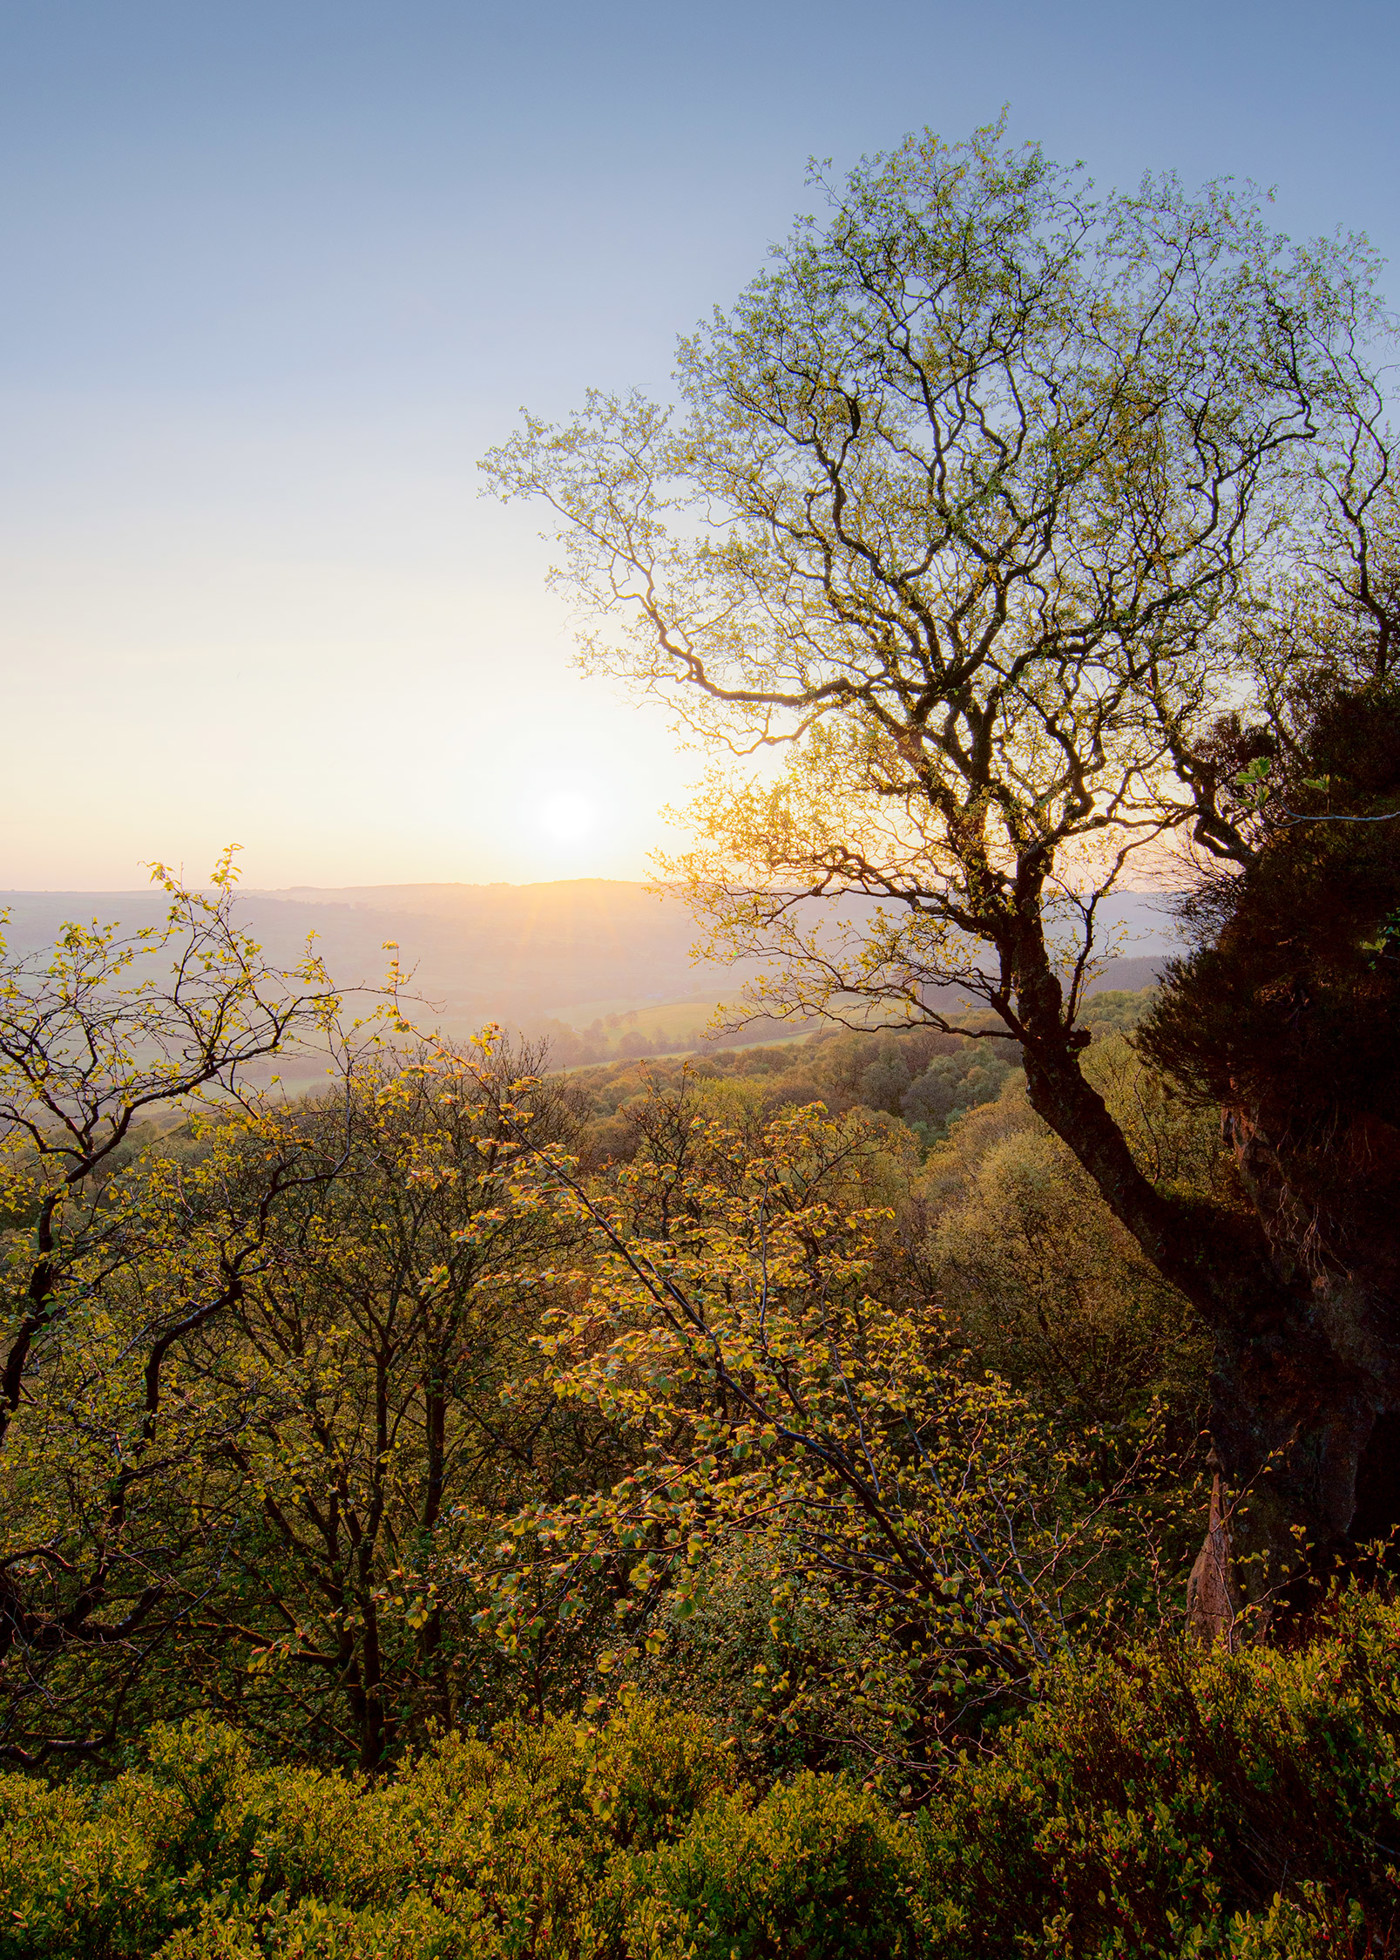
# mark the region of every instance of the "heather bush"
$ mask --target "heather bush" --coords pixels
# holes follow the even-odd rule
[[[153,1732],[147,1765],[97,1789],[50,1788],[20,1775],[0,1777],[0,1960],[122,1960],[161,1952],[163,1956],[448,1954],[561,1955],[617,1953],[634,1896],[633,1868],[655,1845],[684,1830],[698,1808],[732,1786],[731,1753],[710,1727],[683,1713],[632,1701],[601,1726],[553,1720],[502,1725],[490,1745],[449,1737],[381,1781],[294,1766],[255,1766],[236,1734],[200,1720]]]

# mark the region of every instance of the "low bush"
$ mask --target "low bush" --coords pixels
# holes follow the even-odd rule
[[[843,1778],[805,1771],[752,1807],[735,1795],[706,1807],[683,1838],[658,1850],[644,1868],[644,1898],[631,1926],[633,1952],[653,1960],[769,1960],[789,1953],[810,1960],[895,1960],[914,1951],[909,1889],[913,1870],[906,1831],[876,1801]]]
[[[608,1721],[505,1724],[488,1744],[448,1737],[383,1780],[255,1763],[235,1732],[202,1720],[152,1732],[144,1765],[94,1788],[0,1776],[0,1960],[598,1960],[1037,1960],[1310,1960],[1321,1954],[1376,1960],[1400,1949],[1400,1607],[1350,1594],[1304,1645],[1205,1655],[1166,1641],[1046,1671],[1026,1718],[1004,1731],[995,1753],[954,1766],[933,1802],[908,1816],[844,1776],[804,1771],[758,1795],[739,1781],[721,1725],[661,1704],[628,1699]]]
[[[340,1956],[597,1955],[622,1951],[623,1926],[637,1899],[634,1871],[656,1846],[685,1830],[697,1810],[733,1787],[732,1753],[710,1727],[685,1714],[633,1701],[599,1727],[557,1720],[503,1725],[490,1745],[449,1737],[381,1782],[298,1767],[257,1767],[232,1730],[199,1720],[153,1732],[147,1765],[95,1790],[52,1788],[17,1774],[0,1778],[0,1960],[131,1960],[159,1952],[164,1960],[238,1960],[253,1954]]]
[[[1400,1925],[1400,1609],[1353,1594],[1335,1604],[1333,1623],[1295,1652],[1263,1647],[1233,1655],[1195,1654],[1175,1643],[1139,1648],[1046,1675],[1033,1711],[1005,1738],[994,1759],[962,1766],[918,1821],[922,1939],[939,1960],[983,1960],[988,1954],[1108,1956],[1272,1956],[1389,1953]]]

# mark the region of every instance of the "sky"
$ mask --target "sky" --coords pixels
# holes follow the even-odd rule
[[[1276,222],[1298,237],[1344,224],[1400,260],[1400,6],[1356,3],[1001,4],[1001,0],[707,0],[707,5],[308,0],[0,0],[0,667],[8,731],[0,780],[0,888],[130,889],[158,857],[201,875],[228,841],[241,845],[244,881],[256,887],[641,876],[697,757],[678,755],[664,720],[572,672],[570,618],[544,587],[539,514],[479,499],[476,459],[510,432],[521,406],[558,418],[591,386],[667,388],[676,336],[737,293],[802,208],[807,158],[832,157],[838,171],[926,125],[957,139],[1009,106],[1009,134],[1086,163],[1103,187],[1173,167],[1190,183],[1230,172],[1277,188]]]

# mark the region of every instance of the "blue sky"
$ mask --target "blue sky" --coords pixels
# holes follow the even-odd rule
[[[665,386],[675,335],[737,290],[805,202],[805,158],[831,155],[839,169],[926,123],[955,138],[1010,105],[1010,128],[1115,184],[1170,166],[1191,181],[1232,171],[1278,187],[1277,222],[1295,236],[1346,224],[1398,257],[1400,8],[1377,5],[908,5],[530,5],[33,2],[0,7],[0,653],[11,712],[11,752],[0,788],[0,886],[126,886],[156,854],[200,870],[226,838],[244,844],[247,877],[258,885],[639,874],[681,773],[664,728],[568,670],[568,621],[539,586],[544,557],[530,514],[477,502],[474,459],[509,430],[520,403],[556,415],[592,384]]]

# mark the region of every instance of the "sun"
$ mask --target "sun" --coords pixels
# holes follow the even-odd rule
[[[542,832],[555,843],[570,844],[586,840],[596,829],[598,812],[590,797],[571,791],[559,791],[546,796],[537,807],[537,821]]]

